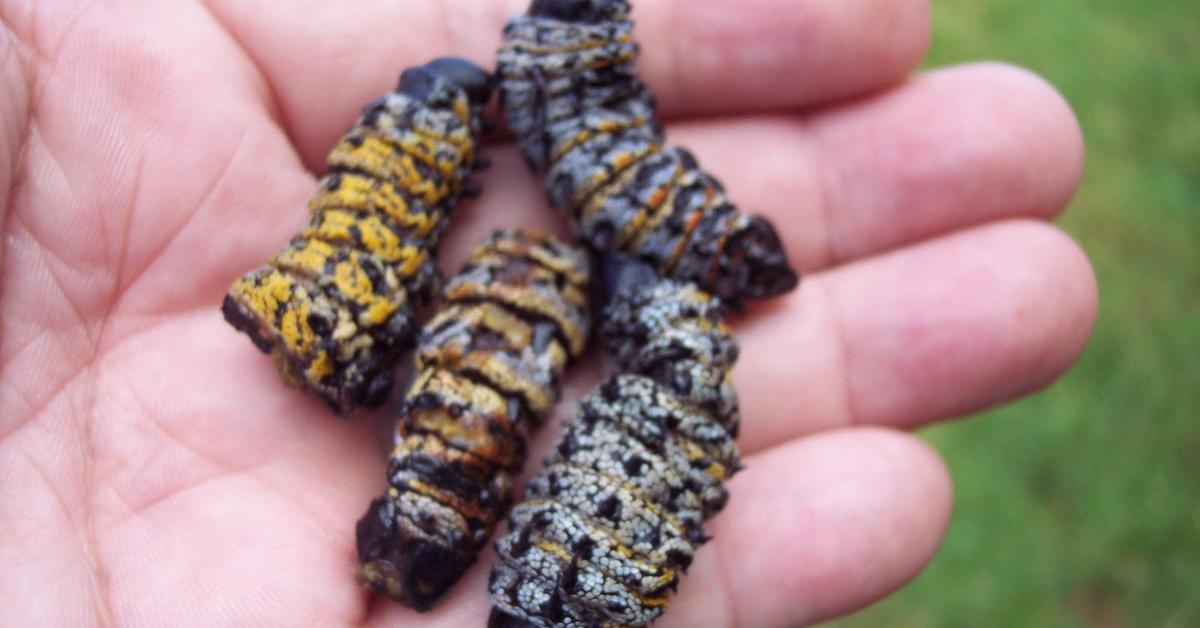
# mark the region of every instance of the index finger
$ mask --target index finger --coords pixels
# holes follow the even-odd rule
[[[644,50],[637,67],[656,95],[664,116],[799,107],[869,92],[901,80],[920,62],[928,43],[929,13],[927,0],[660,0],[634,3],[635,35]],[[309,166],[318,169],[325,151],[352,120],[363,104],[392,86],[401,67],[444,55],[462,56],[489,68],[494,66],[503,21],[526,10],[529,0],[479,0],[386,2],[379,0],[348,5],[310,0],[264,3],[213,0],[209,6],[265,77],[280,120]]]

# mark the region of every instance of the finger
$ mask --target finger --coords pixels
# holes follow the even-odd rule
[[[638,66],[668,114],[802,106],[862,93],[899,80],[918,64],[927,46],[929,27],[928,3],[924,0],[855,0],[843,3],[814,0],[755,0],[737,3],[726,0],[667,0],[635,4],[636,35],[644,50]],[[473,0],[469,2],[362,2],[349,11],[344,5],[308,0],[279,3],[251,3],[217,0],[209,5],[259,67],[273,90],[283,121],[309,166],[319,170],[324,150],[350,123],[362,104],[392,86],[401,67],[451,53],[492,68],[504,20],[527,9],[528,0]]]
[[[1012,217],[1050,218],[1062,210],[1077,187],[1082,166],[1082,141],[1075,118],[1063,99],[1046,82],[1024,70],[997,64],[979,64],[931,72],[886,95],[851,105],[832,108],[806,119],[795,117],[749,117],[731,121],[679,124],[670,129],[670,140],[694,149],[703,164],[723,180],[731,198],[747,211],[768,215],[779,226],[797,266],[811,271],[982,222]],[[564,232],[563,219],[547,209],[537,178],[527,172],[516,152],[507,146],[491,148],[494,167],[482,177],[485,196],[460,210],[442,251],[451,269],[490,228],[524,224]]]
[[[808,272],[984,222],[1013,217],[1052,218],[1064,208],[1078,186],[1083,158],[1081,135],[1070,107],[1046,82],[1027,71],[999,64],[976,64],[927,73],[892,92],[854,104],[828,109],[810,116],[760,116],[670,126],[668,139],[694,150],[704,167],[722,179],[732,200],[748,213],[764,213],[777,224],[795,264]],[[491,148],[495,168],[482,177],[484,196],[458,213],[444,252],[455,261],[486,232],[483,226],[534,225],[564,231],[561,219],[548,210],[537,178],[527,172],[518,155],[507,147]]]
[[[900,81],[918,66],[926,51],[930,33],[929,3],[919,0],[852,0],[844,3],[806,0],[676,1],[635,4],[636,35],[646,51],[640,60],[640,69],[668,114],[796,107],[858,95]]]
[[[751,451],[819,430],[862,424],[912,427],[973,412],[1039,389],[1054,380],[1078,357],[1089,337],[1097,306],[1097,287],[1088,261],[1078,246],[1055,227],[1032,221],[1012,221],[976,228],[809,277],[799,289],[757,317],[747,319],[737,332],[743,351],[734,373],[742,401],[743,423],[742,446]]]
[[[935,453],[915,438],[883,430],[859,429],[827,434],[789,443],[747,459],[747,469],[731,481],[731,503],[709,526],[715,540],[699,550],[666,614],[654,625],[669,628],[688,626],[796,626],[825,619],[861,607],[889,593],[913,577],[931,558],[945,531],[950,511],[952,489],[945,468]],[[455,587],[444,602],[423,617],[431,625],[482,625],[488,611],[485,581],[493,559],[489,553],[483,564]],[[410,610],[385,602],[374,605],[371,625],[407,625],[418,617]]]
[[[951,511],[952,489],[948,474],[937,454],[913,437],[876,429],[854,429],[793,441],[748,459],[748,469],[732,480],[730,505],[710,525],[714,541],[700,551],[661,625],[665,628],[699,625],[777,627],[806,625],[859,609],[899,588],[927,564],[943,538]]]
[[[852,104],[832,107],[808,117],[752,117],[735,122],[686,124],[671,130],[669,140],[693,148],[704,166],[723,180],[731,198],[747,212],[767,214],[779,227],[790,253],[801,268],[810,271],[986,221],[1019,216],[1049,218],[1063,209],[1077,188],[1083,163],[1082,137],[1073,113],[1061,96],[1046,82],[1025,70],[998,64],[974,64],[927,73],[890,92]]]

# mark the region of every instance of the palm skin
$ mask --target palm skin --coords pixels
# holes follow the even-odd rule
[[[316,399],[280,385],[272,364],[222,321],[217,308],[231,279],[264,260],[307,220],[303,207],[325,152],[365,102],[391,87],[400,68],[453,52],[489,66],[504,16],[524,10],[524,0],[324,2],[2,1],[0,179],[4,231],[0,333],[0,606],[13,625],[482,625],[487,558],[427,616],[366,596],[353,582],[353,524],[383,484],[387,412],[336,420]],[[849,612],[883,596],[913,576],[932,557],[949,517],[951,484],[936,454],[899,430],[953,417],[1037,390],[1066,369],[1085,344],[1096,308],[1095,284],[1087,260],[1071,241],[1044,221],[1064,208],[1078,181],[1082,150],[1074,118],[1051,88],[1023,71],[996,65],[962,66],[908,78],[928,42],[928,8],[922,0],[791,1],[667,0],[635,4],[645,73],[668,118],[705,113],[705,120],[669,126],[671,140],[690,146],[744,208],[771,216],[807,276],[794,294],[750,309],[738,322],[746,470],[733,481],[731,507],[711,524],[716,540],[702,550],[661,626],[794,626]],[[536,225],[563,231],[511,146],[495,144],[482,200],[462,205],[443,248],[443,269],[454,269],[472,244],[497,225]],[[568,403],[600,377],[599,359],[569,382]]]

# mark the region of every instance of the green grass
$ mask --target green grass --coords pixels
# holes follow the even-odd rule
[[[956,509],[946,542],[928,570],[897,595],[852,617],[830,624],[837,628],[877,626],[1200,626],[1200,309],[1200,4],[1193,1],[1071,0],[936,0],[932,66],[996,58],[1029,67],[1046,77],[1068,97],[1080,117],[1088,144],[1088,163],[1082,190],[1061,224],[1085,247],[1095,266],[1101,286],[1101,310],[1095,334],[1080,363],[1056,385],[1034,397],[971,420],[930,429],[924,434],[947,458],[956,483]]]

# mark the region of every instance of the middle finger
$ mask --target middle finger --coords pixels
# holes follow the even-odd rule
[[[794,262],[803,271],[810,272],[983,222],[1015,217],[1051,218],[1064,207],[1078,185],[1082,162],[1082,139],[1072,112],[1060,96],[1042,80],[1025,71],[994,63],[956,67],[927,73],[890,92],[847,105],[828,108],[806,116],[760,116],[670,125],[667,140],[695,151],[702,166],[724,183],[731,199],[746,213],[762,213],[775,222]],[[539,181],[507,147],[494,150],[497,165],[483,177],[485,193],[480,203],[469,206],[454,220],[471,238],[452,237],[444,248],[448,268],[454,268],[474,240],[487,226],[521,224],[562,227],[561,219],[548,216]]]

